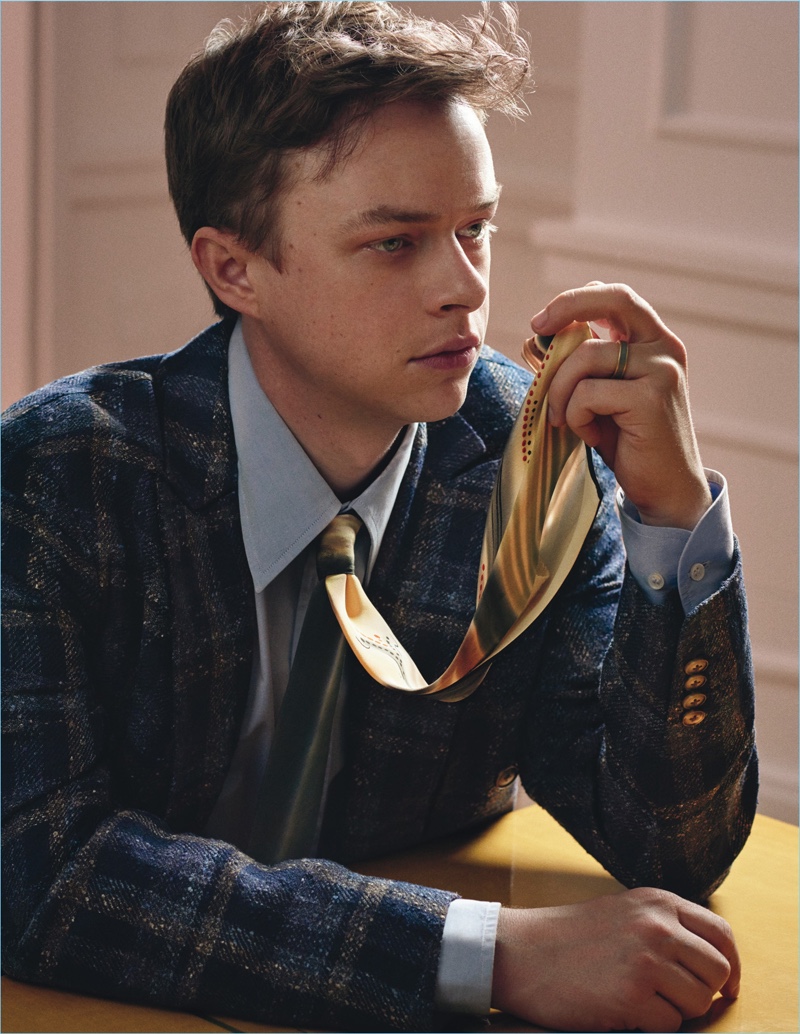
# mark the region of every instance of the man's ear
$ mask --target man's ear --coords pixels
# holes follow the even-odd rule
[[[264,260],[243,246],[234,234],[209,227],[202,227],[194,235],[191,247],[192,260],[203,278],[219,299],[231,308],[245,315],[259,317],[258,301],[252,280],[255,265]]]

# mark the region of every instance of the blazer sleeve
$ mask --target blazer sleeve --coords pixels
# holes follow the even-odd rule
[[[66,456],[64,444],[42,441],[22,455],[10,439],[4,451],[2,756],[3,764],[3,969],[17,979],[142,1003],[317,1028],[345,1030],[433,1030],[438,1026],[432,1003],[446,907],[456,895],[409,884],[359,876],[338,865],[312,858],[266,868],[227,844],[172,829],[157,811],[129,805],[130,787],[121,795],[119,765],[114,755],[114,671],[102,671],[91,641],[99,635],[113,572],[100,557],[99,541],[111,541],[97,518],[99,486],[91,482],[92,433],[84,430],[78,437],[85,445]],[[140,684],[137,714],[165,706]]]
[[[611,475],[604,467],[599,476],[605,491],[599,514],[578,562],[550,610],[540,680],[531,699],[525,728],[521,777],[528,793],[542,804],[625,886],[661,886],[691,899],[705,900],[720,883],[748,836],[756,807],[757,761],[754,738],[754,690],[741,562],[737,544],[732,570],[717,593],[686,615],[676,590],[661,604],[651,604],[625,566]]]

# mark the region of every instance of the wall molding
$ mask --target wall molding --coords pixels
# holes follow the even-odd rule
[[[556,283],[589,276],[614,281],[624,280],[631,270],[639,283],[647,273],[648,300],[668,305],[672,311],[733,326],[769,330],[794,336],[797,329],[798,258],[796,252],[735,238],[686,233],[676,234],[661,226],[619,226],[578,216],[574,219],[534,221],[530,227],[530,240],[543,254],[548,272]]]
[[[657,6],[653,36],[654,47],[653,64],[656,70],[655,86],[651,108],[651,130],[655,137],[688,141],[693,144],[745,147],[794,154],[798,146],[798,127],[795,120],[727,114],[692,108],[687,85],[690,81],[688,62],[695,12],[692,4],[661,2]]]
[[[574,220],[541,222],[530,229],[536,244],[573,253],[602,254],[625,258],[646,265],[699,275],[706,279],[775,289],[796,295],[799,266],[795,250],[753,243],[745,239],[686,232],[675,233],[662,226],[626,224],[623,228],[613,223],[578,217]]]
[[[685,140],[694,143],[739,147],[743,146],[792,154],[798,148],[798,132],[795,124],[774,120],[761,120],[743,117],[731,118],[697,112],[697,113],[663,114],[655,121],[654,130],[655,135],[662,138]]]
[[[785,461],[796,464],[799,453],[797,435],[789,432],[751,420],[730,418],[718,415],[705,415],[699,414],[693,417],[693,423],[699,438],[710,444],[736,448],[737,452],[743,452]]]

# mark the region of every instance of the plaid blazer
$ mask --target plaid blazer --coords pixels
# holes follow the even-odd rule
[[[342,1030],[433,1030],[439,1023],[432,1006],[441,931],[452,892],[354,875],[341,862],[408,846],[483,822],[511,807],[513,776],[625,885],[658,885],[701,900],[718,884],[748,835],[756,794],[752,680],[739,561],[723,589],[685,618],[676,595],[653,607],[626,575],[609,472],[601,473],[604,501],[577,565],[543,617],[495,661],[482,687],[465,702],[445,704],[385,690],[353,670],[346,711],[346,767],[332,788],[323,834],[324,857],[262,867],[233,846],[201,836],[232,759],[248,689],[255,630],[253,590],[241,538],[226,362],[231,325],[222,321],[175,353],[100,367],[54,383],[10,408],[4,430],[3,922],[5,972],[19,979],[158,1005]],[[466,405],[450,419],[421,428],[371,582],[371,595],[429,678],[439,674],[454,653],[472,613],[483,523],[502,448],[530,378],[506,358],[486,350],[473,375]],[[682,723],[687,663],[704,662],[707,719],[693,728]]]

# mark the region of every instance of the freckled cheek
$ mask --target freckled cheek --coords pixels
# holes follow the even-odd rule
[[[353,343],[357,338],[356,330],[360,323],[357,307],[347,307],[341,305],[341,300],[336,304],[332,304],[329,310],[318,320],[318,331],[320,339],[324,338],[331,346],[335,347],[340,355],[345,355],[352,349]]]

